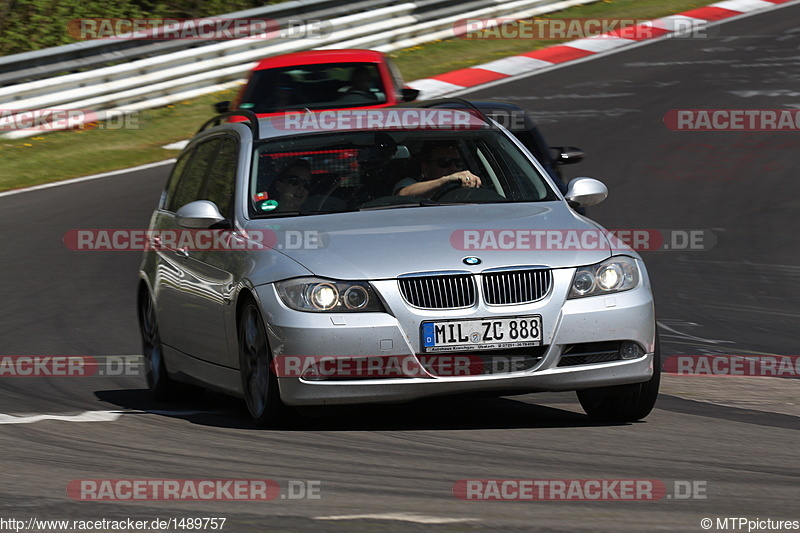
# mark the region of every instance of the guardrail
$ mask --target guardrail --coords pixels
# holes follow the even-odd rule
[[[97,39],[7,56],[0,57],[0,86],[33,81],[54,76],[61,73],[67,73],[160,55],[174,51],[196,47],[211,43],[186,40],[155,40],[151,41],[108,39]],[[271,18],[281,22],[291,19],[301,13],[308,18],[328,18],[351,12],[362,7],[368,9],[375,6],[377,0],[368,0],[342,7],[341,0],[292,0],[283,3],[221,15],[218,18],[243,19],[254,18]]]
[[[290,19],[311,21],[326,18],[334,30],[330,35],[314,38],[296,38],[286,37],[267,40],[248,38],[209,43],[198,46],[198,42],[170,41],[130,46],[128,41],[78,43],[48,50],[0,58],[0,72],[23,56],[43,64],[29,69],[50,70],[51,76],[0,88],[0,110],[89,109],[101,120],[106,113],[127,113],[158,107],[234,86],[264,57],[308,49],[369,48],[387,52],[438,39],[453,37],[454,22],[466,18],[505,17],[529,17],[597,0],[475,0],[466,2],[451,0],[418,0],[414,2],[391,2],[370,0],[339,6],[332,0],[302,0],[224,15],[218,18],[274,18],[280,22]],[[66,64],[97,64],[110,60],[122,63],[58,76]],[[4,137],[19,138],[42,133],[39,129],[10,131]],[[306,27],[295,27],[298,34],[305,35]]]

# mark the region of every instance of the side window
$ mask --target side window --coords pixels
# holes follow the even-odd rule
[[[214,162],[203,192],[198,198],[208,200],[215,203],[224,217],[231,218],[231,209],[238,163],[238,151],[236,141],[230,137],[226,137]]]
[[[206,175],[212,163],[222,141],[222,138],[215,138],[199,145],[194,151],[194,155],[184,169],[176,186],[176,189],[172,195],[167,205],[167,209],[174,212],[183,206],[193,201],[200,199],[200,192]]]
[[[194,149],[183,153],[176,162],[168,179],[160,207],[161,209],[165,209],[170,204],[181,175],[187,163],[191,158],[194,153]]]

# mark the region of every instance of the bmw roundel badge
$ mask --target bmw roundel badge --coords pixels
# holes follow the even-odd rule
[[[480,258],[472,256],[468,256],[470,257],[465,257],[462,262],[468,265],[477,265],[481,263],[482,262]]]

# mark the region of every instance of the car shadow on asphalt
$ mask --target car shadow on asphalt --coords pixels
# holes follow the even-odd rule
[[[427,399],[401,404],[384,404],[349,406],[336,406],[290,409],[284,423],[273,429],[291,431],[345,431],[438,430],[588,427],[600,425],[581,412],[574,393],[547,393],[512,397],[448,397]],[[184,401],[167,403],[155,401],[148,390],[140,389],[95,391],[95,395],[99,400],[129,411],[125,416],[161,416],[185,420],[194,424],[237,429],[260,429],[251,420],[242,400],[209,391],[204,392]]]

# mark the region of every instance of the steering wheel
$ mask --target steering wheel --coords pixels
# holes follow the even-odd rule
[[[463,183],[459,180],[460,181],[453,181],[449,182],[443,186],[439,189],[435,193],[431,195],[431,200],[437,201],[447,194],[461,188]]]

